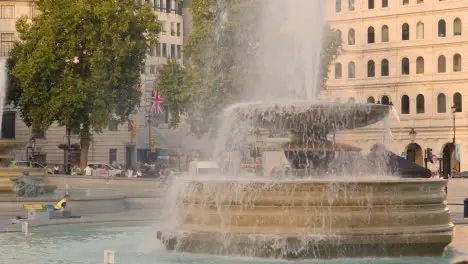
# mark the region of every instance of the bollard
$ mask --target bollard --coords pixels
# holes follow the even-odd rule
[[[28,222],[24,221],[26,222],[22,222],[22,231],[26,237],[28,234]]]
[[[104,252],[104,264],[115,264],[115,253],[114,251],[106,250]]]
[[[464,201],[464,218],[468,218],[468,199],[467,197]]]

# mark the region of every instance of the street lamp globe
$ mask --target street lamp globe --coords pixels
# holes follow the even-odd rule
[[[458,106],[454,105],[451,107],[452,113],[458,112],[457,111],[457,107]]]

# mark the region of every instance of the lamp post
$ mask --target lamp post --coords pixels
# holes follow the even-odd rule
[[[457,111],[457,106],[455,105],[454,104],[451,108],[453,115],[453,137],[452,142],[455,149],[455,141],[456,127],[455,118],[455,114]]]

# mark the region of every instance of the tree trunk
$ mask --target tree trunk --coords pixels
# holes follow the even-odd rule
[[[84,169],[86,168],[88,160],[88,153],[90,142],[90,133],[87,131],[89,130],[85,128],[81,131],[80,136],[80,144],[81,148],[80,153],[80,168],[83,174],[84,174]]]

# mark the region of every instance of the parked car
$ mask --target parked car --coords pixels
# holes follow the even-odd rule
[[[123,174],[123,170],[115,168],[109,165],[109,164],[97,162],[90,162],[89,161],[88,166],[92,168],[96,168],[98,171],[98,175],[101,176],[102,176],[102,174],[101,170],[106,169],[106,167],[109,172],[110,176],[122,176]]]
[[[44,168],[42,169],[46,170],[47,174],[54,174],[54,170],[43,165],[37,162],[27,161],[17,161],[15,160],[10,163],[10,167],[23,168]]]

